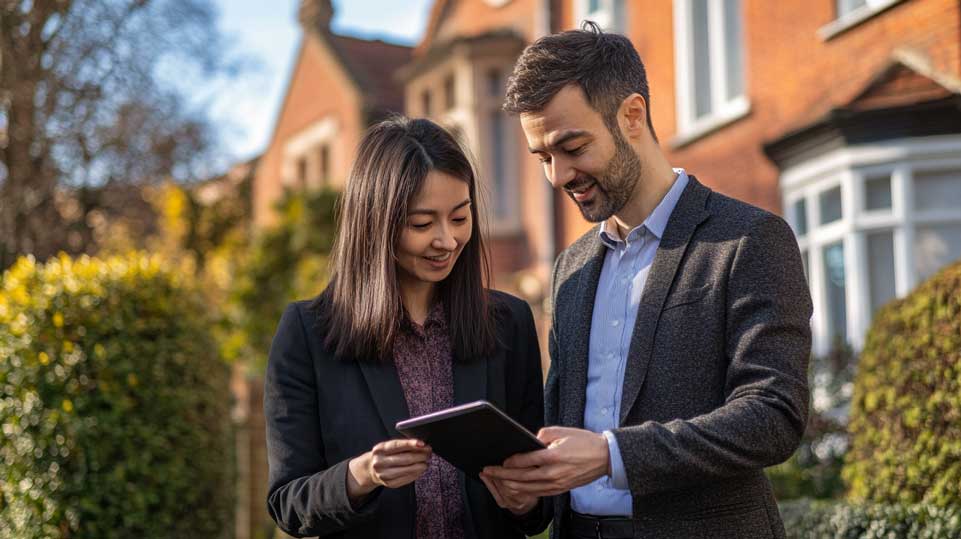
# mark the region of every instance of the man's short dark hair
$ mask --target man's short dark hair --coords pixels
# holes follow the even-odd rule
[[[504,111],[515,114],[541,111],[563,87],[573,83],[582,89],[590,106],[600,114],[608,128],[614,132],[618,129],[616,114],[623,100],[633,93],[641,95],[646,103],[647,123],[653,137],[657,140],[651,120],[649,89],[644,65],[631,41],[623,35],[603,32],[595,22],[585,21],[580,30],[572,30],[542,37],[525,49],[516,63],[508,82]]]

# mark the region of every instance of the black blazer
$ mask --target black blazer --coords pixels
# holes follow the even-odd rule
[[[394,428],[395,423],[410,416],[394,364],[390,363],[337,358],[323,344],[320,312],[306,300],[289,305],[282,317],[271,346],[265,381],[265,406],[269,475],[267,504],[270,515],[283,531],[297,537],[309,536],[375,538],[414,537],[416,508],[413,484],[397,489],[380,488],[358,509],[351,508],[346,491],[347,462],[382,441],[402,437]],[[531,310],[524,301],[503,293],[491,292],[498,313],[496,331],[502,345],[494,356],[469,363],[454,362],[453,373],[455,405],[486,398],[535,433],[543,424],[543,397],[539,347]],[[498,507],[482,482],[459,473],[465,507],[464,529],[466,538],[509,538],[536,534],[545,529],[551,515],[543,502],[522,519]]]

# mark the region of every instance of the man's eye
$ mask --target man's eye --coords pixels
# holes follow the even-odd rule
[[[572,155],[579,155],[583,152],[586,147],[586,144],[570,149],[565,149],[565,152]]]
[[[537,157],[540,163],[544,164],[548,164],[551,160],[550,156],[546,156],[542,155]]]

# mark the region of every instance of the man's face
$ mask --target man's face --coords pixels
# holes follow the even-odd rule
[[[600,114],[589,105],[581,89],[575,85],[569,85],[559,91],[543,110],[520,114],[520,120],[531,152],[541,160],[548,179],[556,189],[562,189],[574,200],[585,219],[591,222],[604,221],[621,210],[634,194],[641,170],[641,164],[636,152],[626,141],[618,128],[611,133]]]

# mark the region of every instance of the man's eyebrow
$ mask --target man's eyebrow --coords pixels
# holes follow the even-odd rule
[[[408,215],[436,215],[439,213],[435,210],[427,209],[413,209],[408,211]],[[455,211],[471,203],[471,200],[468,198],[458,204],[452,208],[451,212]]]
[[[584,136],[591,135],[588,131],[580,129],[572,129],[564,132],[559,136],[550,144],[549,144],[543,149],[539,148],[529,147],[529,151],[532,153],[536,153],[550,150],[556,148],[573,139]]]

